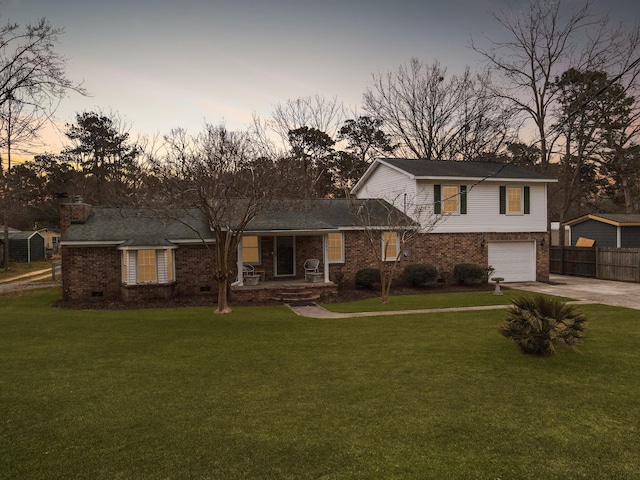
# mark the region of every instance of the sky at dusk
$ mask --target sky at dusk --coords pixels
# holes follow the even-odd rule
[[[329,0],[308,2],[297,0],[0,0],[0,21],[24,24],[46,17],[53,26],[65,28],[57,50],[68,58],[68,74],[71,79],[83,82],[91,97],[72,94],[62,102],[57,114],[60,125],[74,121],[75,113],[93,110],[115,112],[130,125],[132,134],[163,134],[178,126],[196,134],[205,121],[216,124],[224,120],[229,129],[242,129],[249,125],[253,113],[268,117],[277,103],[318,94],[330,98],[334,97],[352,107],[358,107],[373,74],[394,70],[414,57],[428,63],[438,60],[451,74],[460,73],[466,64],[475,70],[481,66],[479,56],[468,47],[471,37],[482,44],[484,34],[494,39],[497,29],[489,13],[522,3],[514,0],[368,0]],[[596,12],[609,10],[614,19],[631,23],[640,20],[640,0],[596,0]],[[58,152],[65,136],[60,132],[47,134],[47,151]]]

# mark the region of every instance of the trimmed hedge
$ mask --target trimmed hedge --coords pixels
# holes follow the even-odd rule
[[[453,273],[455,282],[469,285],[483,283],[486,279],[486,274],[484,269],[479,265],[470,263],[456,264]]]
[[[427,264],[410,264],[405,267],[404,274],[405,281],[412,287],[425,287],[436,284],[438,277],[438,271],[434,266]]]
[[[355,278],[356,286],[368,289],[372,289],[381,282],[381,274],[379,269],[375,268],[365,268],[358,271]]]

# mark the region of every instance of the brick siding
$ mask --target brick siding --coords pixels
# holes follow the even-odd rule
[[[62,246],[63,276],[63,297],[68,300],[107,299],[138,300],[148,298],[166,298],[170,296],[217,295],[217,284],[213,271],[213,254],[203,245],[180,245],[175,252],[175,264],[176,282],[170,285],[123,286],[121,280],[121,252],[115,247],[80,247]],[[458,234],[426,234],[414,240],[408,247],[408,259],[401,261],[399,268],[408,263],[428,263],[434,266],[441,272],[447,272],[446,281],[452,281],[453,267],[459,263],[475,263],[488,268],[488,243],[492,241],[518,241],[528,240],[537,242],[536,274],[538,281],[549,281],[548,233],[463,233]],[[377,251],[373,251],[363,232],[345,232],[345,263],[329,264],[330,280],[340,285],[354,286],[356,272],[365,267],[378,267],[377,259],[381,252],[381,242]],[[296,279],[304,278],[304,261],[309,258],[322,259],[322,236],[300,236],[296,238]],[[265,271],[266,279],[272,279],[274,270],[273,237],[262,237],[261,242],[261,265],[255,267]],[[240,297],[244,298],[248,294],[242,293]]]

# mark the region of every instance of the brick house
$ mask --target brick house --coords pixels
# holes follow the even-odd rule
[[[452,281],[450,274],[457,263],[476,263],[486,268],[491,264],[506,281],[547,280],[549,275],[546,185],[553,180],[515,166],[489,162],[470,162],[382,159],[374,162],[353,190],[355,200],[329,199],[277,203],[261,210],[245,229],[237,257],[238,277],[233,289],[256,300],[268,298],[267,283],[306,279],[304,264],[307,259],[319,259],[319,287],[336,288],[336,284],[354,285],[356,271],[368,266],[377,266],[379,259],[393,261],[399,256],[404,263],[428,263],[436,266],[446,280]],[[160,217],[147,210],[95,207],[80,202],[64,205],[61,212],[61,247],[63,266],[63,293],[65,299],[107,298],[129,300],[197,295],[213,295],[217,290],[213,276],[213,256],[205,246],[215,241],[205,216],[196,209],[186,212],[182,222]],[[398,232],[404,228],[422,228],[423,233],[401,251]],[[248,264],[261,279],[259,287],[244,286],[243,268]],[[379,231],[380,247],[375,253],[367,239],[366,231]],[[367,212],[367,229],[363,228],[363,211]]]
[[[214,237],[205,215],[195,208],[185,213],[180,221],[166,218],[146,209],[94,207],[80,201],[63,205],[61,211],[62,239],[60,243],[63,266],[63,297],[71,301],[93,298],[133,300],[195,295],[211,295],[218,291],[212,271],[214,254],[206,247],[213,245]],[[249,265],[262,282],[296,280],[303,283],[306,279],[304,264],[309,259],[318,259],[320,264],[316,276],[319,284],[312,287],[335,289],[338,282],[353,281],[357,270],[376,263],[371,261],[371,248],[366,239],[357,209],[369,212],[370,228],[386,232],[391,225],[414,228],[415,222],[384,201],[370,200],[322,199],[299,202],[282,202],[262,209],[245,229],[237,258],[237,280],[232,287],[238,294],[244,292],[254,300],[264,300],[271,295],[264,287],[251,289],[244,285],[243,267]],[[395,249],[388,254],[397,256],[399,246],[394,244]]]

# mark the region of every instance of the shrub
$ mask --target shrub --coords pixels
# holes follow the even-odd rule
[[[486,278],[486,274],[484,269],[480,265],[468,263],[464,263],[455,265],[453,275],[454,273],[454,279],[456,283],[462,283],[468,285],[482,283]]]
[[[405,281],[410,285],[414,287],[423,287],[435,284],[438,278],[438,271],[434,266],[427,264],[410,264],[405,267],[404,272]]]
[[[360,270],[356,274],[356,285],[362,288],[373,289],[376,285],[380,284],[381,278],[380,274],[380,270],[376,268],[365,268]]]
[[[555,353],[560,346],[576,346],[582,344],[585,331],[587,327],[586,317],[574,306],[553,298],[539,296],[525,296],[514,299],[504,322],[500,327],[501,332],[505,337],[513,339],[524,353],[543,356]]]

